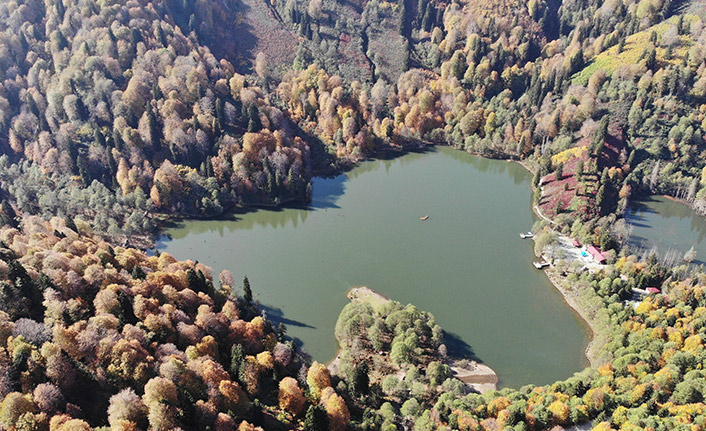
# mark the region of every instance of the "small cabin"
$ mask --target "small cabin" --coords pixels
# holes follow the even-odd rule
[[[655,287],[648,287],[644,290],[646,290],[648,294],[657,294],[661,293],[660,289],[659,289]]]
[[[593,257],[598,263],[603,264],[607,261],[606,260],[604,256],[597,248],[593,246],[588,246],[587,250]]]

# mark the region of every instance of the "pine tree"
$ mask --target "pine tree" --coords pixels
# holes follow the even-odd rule
[[[654,46],[649,46],[651,47],[646,48],[646,51],[644,55],[646,68],[650,70],[654,70],[655,69],[657,64],[656,55],[656,50]]]
[[[233,377],[238,378],[239,373],[241,366],[244,361],[245,355],[243,345],[239,344],[234,344],[231,348],[231,355],[230,372]]]
[[[248,132],[254,133],[260,131],[262,128],[262,124],[259,117],[259,111],[255,104],[251,104],[248,108],[247,113],[248,119]]]
[[[328,431],[329,421],[328,415],[326,411],[323,406],[317,405],[311,405],[308,409],[305,416],[303,430],[306,431]]]
[[[66,216],[64,220],[65,222],[65,226],[73,231],[78,233],[79,231],[72,217],[68,216]]]
[[[247,276],[244,276],[243,281],[243,286],[244,298],[246,302],[251,303],[253,298],[252,293],[252,292],[249,280]]]
[[[603,208],[605,203],[606,192],[605,188],[607,187],[605,185],[601,185],[596,196],[596,204],[598,208],[601,213],[603,212]]]
[[[10,204],[6,200],[2,200],[2,203],[0,203],[0,209],[2,212],[2,224],[7,224],[13,227],[17,227],[18,225],[17,216],[14,210]]]
[[[432,19],[433,9],[432,2],[428,2],[426,5],[425,11],[422,20],[421,24],[421,28],[425,31],[431,31],[432,27]]]
[[[357,397],[369,394],[369,386],[370,382],[369,375],[369,368],[367,362],[361,361],[354,369],[351,384],[350,386],[353,393]]]
[[[399,21],[398,26],[400,35],[405,36],[407,35],[408,28],[407,19],[407,9],[405,0],[401,0],[398,2],[399,8]]]
[[[558,163],[555,170],[555,180],[558,181],[562,179],[563,177],[563,172],[564,164],[562,163]]]
[[[278,341],[282,343],[285,341],[286,337],[286,332],[287,330],[285,324],[280,322],[277,328],[277,337]]]
[[[635,150],[632,150],[629,155],[626,163],[628,167],[632,168],[634,164],[635,158]]]
[[[405,71],[409,70],[410,66],[410,58],[411,54],[410,52],[411,48],[410,43],[408,39],[405,39],[405,41],[403,45],[403,51],[402,66],[404,71]]]
[[[594,155],[598,156],[602,152],[608,132],[608,117],[606,114],[601,120],[599,127],[594,136],[592,144],[592,151]]]
[[[89,186],[91,182],[91,178],[88,167],[86,159],[84,156],[79,156],[77,159],[77,166],[79,174],[85,187]]]

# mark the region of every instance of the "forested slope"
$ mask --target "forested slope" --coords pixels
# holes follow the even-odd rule
[[[706,210],[706,39],[702,3],[664,0],[468,1],[165,1],[23,0],[0,1],[0,222],[5,226],[0,234],[0,321],[0,425],[6,429],[73,430],[108,426],[112,429],[347,429],[543,429],[596,420],[599,429],[702,429],[704,421],[703,273],[699,268],[663,266],[654,256],[642,262],[619,246],[626,236],[616,221],[632,195],[663,192],[683,199],[702,212]],[[352,355],[339,382],[318,363],[309,367],[259,313],[246,288],[241,299],[232,295],[233,277],[224,272],[217,289],[205,266],[118,246],[152,231],[162,216],[214,216],[233,205],[304,203],[311,197],[310,177],[318,173],[330,173],[382,151],[399,151],[428,144],[443,144],[487,156],[522,160],[535,171],[535,202],[558,230],[608,251],[609,265],[602,273],[567,274],[568,288],[579,291],[607,340],[604,365],[550,386],[471,395],[438,361],[427,367],[441,340],[431,316],[411,308],[343,315],[346,343],[390,352],[405,377],[370,371],[381,381],[365,382],[361,356]],[[625,304],[633,287],[660,286],[667,296],[651,297],[634,309]],[[271,48],[293,56],[291,68]],[[375,330],[389,341],[376,345]],[[262,30],[276,21],[277,32]]]
[[[255,430],[255,425],[270,429],[290,429],[306,420],[346,422],[348,413],[345,403],[330,386],[327,370],[315,364],[309,369],[290,342],[284,342],[284,328],[275,331],[271,323],[261,317],[252,300],[249,283],[244,282],[242,296],[236,298],[233,274],[224,270],[214,282],[208,267],[191,261],[179,262],[167,253],[149,257],[137,249],[114,247],[89,233],[78,233],[57,216],[48,223],[36,217],[27,217],[20,230],[7,228],[0,231],[0,345],[0,428],[7,430],[55,430],[70,431],[94,429],[129,430],[215,429],[222,430]],[[301,387],[319,390],[307,400]]]
[[[19,210],[31,214],[94,217],[81,211],[80,195],[105,196],[95,200],[96,228],[115,234],[144,232],[151,221],[142,215],[152,210],[193,215],[217,215],[224,206],[235,203],[305,201],[312,162],[308,146],[295,136],[280,110],[269,104],[261,89],[250,84],[226,59],[216,57],[198,42],[205,24],[209,30],[207,40],[226,49],[216,38],[226,34],[207,1],[192,6],[209,17],[192,17],[200,28],[186,35],[182,29],[184,13],[169,9],[168,3],[134,2],[100,3],[91,1],[52,2],[29,1],[25,3],[5,2],[0,6],[2,83],[0,87],[0,141],[5,156],[1,176],[15,180],[2,182],[6,196],[12,196]],[[139,211],[112,211],[116,203]]]

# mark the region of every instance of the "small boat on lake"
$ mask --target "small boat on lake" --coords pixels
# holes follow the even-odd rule
[[[420,220],[424,221],[428,219],[429,217],[429,215],[424,215],[426,216],[420,217]]]
[[[526,239],[533,238],[533,236],[534,236],[532,232],[528,231],[529,232],[524,232],[519,234],[522,239]]]

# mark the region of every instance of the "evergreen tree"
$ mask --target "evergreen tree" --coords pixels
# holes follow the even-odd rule
[[[243,281],[243,286],[244,298],[246,302],[251,303],[253,298],[252,293],[252,292],[249,280],[247,276],[244,276]]]
[[[411,53],[410,52],[411,48],[410,43],[408,39],[405,39],[405,41],[403,45],[403,49],[402,56],[403,54],[402,62],[402,66],[404,71],[405,71],[409,70],[410,66],[410,57]]]
[[[243,364],[245,358],[245,354],[244,350],[243,345],[239,344],[233,344],[231,348],[231,354],[230,371],[231,375],[237,378],[242,364]]]
[[[407,35],[408,29],[407,16],[406,18],[407,13],[406,0],[401,0],[398,2],[399,10],[398,8],[399,16],[399,23],[398,21],[399,34],[406,37]]]
[[[0,220],[0,224],[3,225],[7,224],[13,227],[17,227],[18,225],[17,216],[14,210],[10,204],[6,200],[2,200],[2,203],[0,203],[0,209],[2,212],[2,217]]]
[[[64,220],[65,222],[65,226],[70,229],[77,233],[79,232],[77,227],[72,217],[68,216],[66,216]]]
[[[311,405],[308,409],[305,416],[304,422],[303,431],[327,431],[329,424],[329,419],[326,411],[323,406],[317,405]]]
[[[631,168],[632,168],[634,164],[635,160],[635,150],[632,150],[629,155],[626,164]]]
[[[563,179],[563,172],[564,164],[560,162],[560,163],[557,164],[555,171],[555,180],[558,181],[562,179]]]
[[[285,341],[286,337],[286,327],[284,323],[280,322],[277,328],[277,335],[278,341],[282,343]]]
[[[656,54],[656,50],[654,46],[650,46],[648,47],[647,47],[643,56],[645,59],[645,64],[648,70],[655,70],[657,63]]]
[[[88,165],[85,157],[81,155],[77,159],[77,165],[78,171],[84,185],[84,187],[88,187],[91,183],[92,180],[89,171]]]
[[[432,21],[433,9],[432,2],[427,2],[426,5],[425,11],[423,16],[421,24],[421,28],[425,31],[431,31],[432,27]]]
[[[143,280],[146,278],[146,274],[142,268],[138,265],[136,265],[131,272],[131,275],[134,279]]]
[[[603,208],[605,204],[606,192],[606,187],[605,185],[601,185],[596,196],[596,204],[598,208],[601,213],[603,212]]]
[[[369,394],[369,386],[370,382],[369,377],[369,368],[367,362],[362,361],[356,365],[353,371],[353,375],[350,384],[351,389],[354,395],[358,397]]]
[[[592,153],[596,156],[600,155],[603,149],[608,132],[608,126],[609,124],[607,115],[602,118],[597,131],[594,136],[592,144]]]
[[[248,125],[248,132],[254,133],[260,131],[262,128],[262,124],[260,120],[259,114],[259,110],[255,104],[250,104],[247,109]]]

